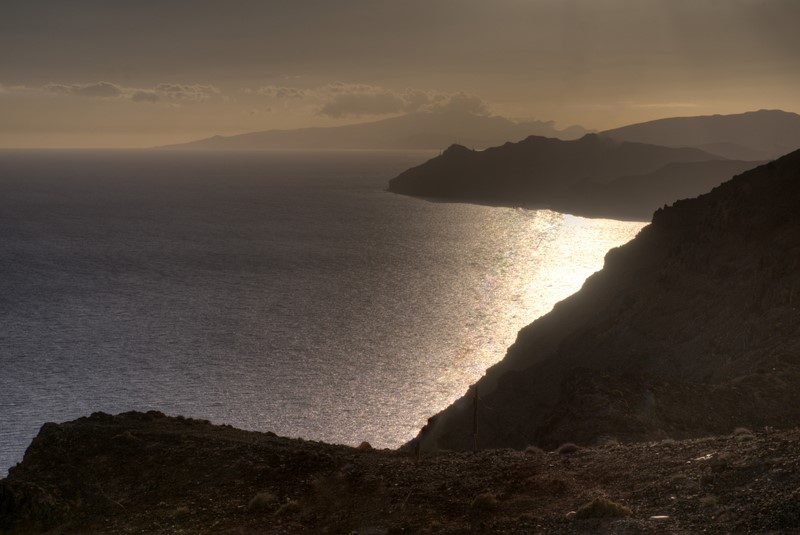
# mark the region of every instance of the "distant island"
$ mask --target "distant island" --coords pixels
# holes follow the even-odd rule
[[[481,149],[511,140],[520,140],[532,134],[565,139],[576,139],[589,132],[581,126],[572,126],[559,130],[552,121],[529,121],[517,122],[498,116],[478,115],[466,112],[443,111],[439,112],[418,112],[377,121],[343,126],[261,131],[230,136],[217,136],[181,144],[170,145],[162,148],[189,149],[334,149],[339,150],[362,149],[411,150],[440,150],[454,143],[458,143],[476,149]]]

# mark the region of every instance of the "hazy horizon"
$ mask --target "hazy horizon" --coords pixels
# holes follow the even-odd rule
[[[504,0],[490,3],[474,0],[382,2],[265,2],[237,1],[223,5],[206,0],[193,1],[112,3],[89,0],[66,3],[52,0],[6,1],[0,27],[0,116],[0,148],[111,147],[146,147],[243,132],[361,123],[417,111],[447,109],[502,116],[514,120],[554,120],[559,128],[577,124],[596,131],[663,117],[737,113],[765,108],[800,112],[800,61],[797,55],[800,38],[793,25],[800,17],[800,3],[784,0],[680,1],[634,0],[587,1]]]

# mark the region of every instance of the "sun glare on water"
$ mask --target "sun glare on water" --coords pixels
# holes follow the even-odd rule
[[[482,306],[476,307],[470,321],[464,327],[457,345],[452,351],[452,366],[442,371],[436,382],[443,387],[441,404],[446,405],[445,398],[462,395],[463,385],[473,383],[505,354],[506,349],[513,343],[519,330],[551,310],[555,304],[578,291],[589,276],[602,268],[605,255],[609,249],[624,244],[636,235],[645,223],[585,218],[544,210],[505,209],[504,218],[494,229],[485,229],[489,232],[496,230],[503,233],[499,238],[503,245],[491,264],[492,270],[483,274],[478,285],[473,291],[479,294]],[[509,224],[508,218],[513,218],[513,224]]]

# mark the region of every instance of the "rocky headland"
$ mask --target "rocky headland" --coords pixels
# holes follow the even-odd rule
[[[440,155],[419,166],[407,170],[389,182],[389,192],[446,200],[552,209],[579,215],[646,220],[655,210],[680,198],[695,196],[728,179],[731,175],[754,167],[758,163],[742,161],[731,161],[695,148],[679,148],[616,140],[595,134],[588,134],[580,139],[569,141],[535,136],[478,152],[459,145],[452,145]]]

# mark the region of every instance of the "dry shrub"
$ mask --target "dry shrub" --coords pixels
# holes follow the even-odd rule
[[[260,492],[253,497],[249,502],[246,509],[251,512],[260,511],[267,509],[272,505],[277,502],[277,497],[273,494],[269,492]]]
[[[178,506],[170,515],[174,518],[183,518],[187,516],[191,513],[191,510],[186,506]]]
[[[134,435],[128,430],[123,432],[112,437],[112,439],[115,443],[119,445],[130,446],[136,446],[141,444],[141,440]]]
[[[576,518],[582,519],[595,518],[619,518],[631,515],[631,510],[627,507],[606,497],[598,497],[578,508],[576,512]]]
[[[300,512],[301,508],[299,502],[295,500],[288,500],[285,504],[281,505],[275,513],[276,516],[284,516],[296,514]]]
[[[576,452],[580,450],[580,447],[573,443],[564,443],[556,450],[558,454],[571,454]]]
[[[517,518],[517,521],[521,523],[532,523],[537,521],[539,519],[533,513],[527,512],[523,512],[525,513],[521,513]]]
[[[477,495],[473,500],[471,504],[471,509],[476,510],[486,511],[490,511],[496,509],[498,504],[497,497],[493,494],[488,492]]]
[[[545,453],[542,449],[538,447],[533,445],[530,445],[524,450],[526,454],[531,455],[535,455],[537,456],[542,455]]]
[[[707,495],[700,498],[699,502],[703,507],[712,508],[717,506],[718,502],[718,497],[711,495]]]

